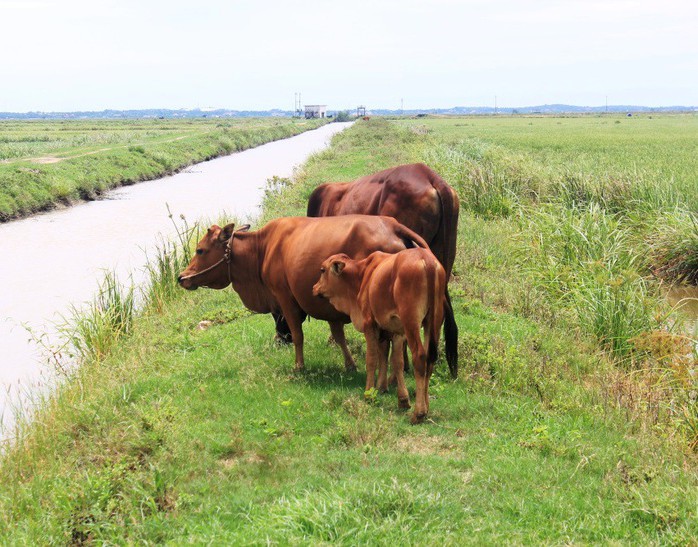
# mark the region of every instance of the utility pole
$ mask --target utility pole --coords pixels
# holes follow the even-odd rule
[[[495,95],[494,112],[496,116],[497,113],[497,95]]]
[[[404,112],[404,100],[405,99],[401,98],[401,104],[400,115],[402,116]]]
[[[294,92],[294,116],[301,117],[302,110],[301,107],[301,94],[300,92],[296,92],[295,94]]]
[[[606,113],[608,113],[608,97],[606,94],[606,98],[605,109]]]

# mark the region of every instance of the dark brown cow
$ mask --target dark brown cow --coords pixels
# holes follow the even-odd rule
[[[318,186],[310,196],[307,211],[308,217],[323,217],[350,214],[362,214],[391,216],[423,237],[433,253],[443,266],[449,280],[455,260],[459,201],[456,193],[438,174],[423,163],[417,163],[399,166],[360,178],[353,182],[329,183]],[[449,294],[446,290],[445,326],[446,356],[452,376],[457,377],[457,343],[458,331],[451,306]]]
[[[404,380],[403,349],[405,338],[412,354],[416,384],[416,400],[412,423],[422,422],[429,409],[428,384],[437,356],[437,345],[444,314],[446,280],[444,267],[428,249],[414,248],[391,254],[376,251],[363,260],[353,260],[345,254],[332,255],[322,264],[320,278],[313,288],[314,294],[328,298],[334,307],[350,316],[355,327],[366,336],[366,348],[367,391],[374,387],[376,365],[379,365],[379,390],[387,389],[387,365],[384,352],[378,348],[381,331],[393,335],[392,372],[396,379],[399,407],[409,408],[409,397]],[[424,327],[424,343],[419,335]]]
[[[256,232],[247,232],[248,225],[235,232],[233,223],[224,227],[212,226],[198,244],[196,253],[178,279],[182,287],[192,290],[202,286],[221,290],[231,284],[247,308],[260,313],[277,313],[287,320],[293,338],[296,370],[304,368],[302,323],[307,315],[329,322],[334,339],[341,347],[348,371],[356,368],[346,344],[343,327],[349,320],[347,315],[337,311],[328,301],[312,294],[312,288],[318,277],[322,261],[332,254],[343,253],[360,259],[377,250],[394,253],[416,245],[427,249],[427,243],[418,235],[389,217],[376,217],[360,215],[324,218],[289,217],[273,220]]]

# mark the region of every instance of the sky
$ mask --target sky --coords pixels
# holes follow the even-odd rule
[[[698,106],[698,0],[428,0],[320,0],[267,1],[263,0],[0,0],[0,112],[165,108],[293,109],[295,93],[300,92],[303,104],[327,104],[329,109],[353,108],[361,103],[370,108],[446,108],[454,106],[492,106],[511,107],[558,103],[589,106],[611,105]]]

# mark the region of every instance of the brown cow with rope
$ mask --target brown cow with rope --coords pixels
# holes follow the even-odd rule
[[[198,244],[196,251],[187,268],[180,274],[178,281],[183,288],[192,290],[202,286],[221,290],[231,284],[246,307],[259,313],[274,313],[285,318],[293,338],[296,370],[304,368],[302,322],[308,316],[329,322],[333,337],[343,351],[346,370],[355,370],[355,363],[347,347],[343,326],[351,320],[346,314],[338,311],[326,300],[313,295],[312,288],[318,278],[321,264],[329,256],[340,252],[360,259],[377,250],[393,253],[415,246],[428,248],[426,242],[417,234],[390,217],[357,215],[325,218],[287,217],[273,220],[255,232],[248,231],[250,226],[244,226],[236,230],[233,223],[224,227],[212,226]]]

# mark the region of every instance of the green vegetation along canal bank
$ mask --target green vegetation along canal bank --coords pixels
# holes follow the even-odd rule
[[[84,363],[22,430],[0,467],[0,537],[3,543],[171,543],[274,544],[341,543],[476,544],[517,543],[693,543],[698,535],[698,477],[696,473],[695,355],[691,339],[664,306],[658,280],[693,271],[678,242],[691,249],[691,195],[680,174],[694,158],[675,149],[673,177],[641,157],[669,153],[675,141],[696,140],[696,119],[667,117],[655,121],[613,118],[381,120],[359,123],[334,138],[333,147],[311,158],[292,181],[277,180],[267,189],[262,222],[281,215],[303,214],[309,193],[320,182],[349,179],[399,163],[423,160],[442,174],[461,196],[458,256],[451,291],[460,332],[461,376],[454,382],[441,362],[431,385],[430,422],[411,427],[407,412],[398,410],[394,394],[364,397],[363,337],[348,329],[360,372],[345,374],[339,350],[327,344],[328,328],[315,320],[306,325],[306,371],[292,374],[293,349],[274,345],[271,318],[247,313],[231,290],[185,292],[176,286],[175,275],[191,251],[168,249],[153,264],[153,283],[145,289],[149,305],[134,315],[128,296],[111,282],[102,302],[78,324],[74,334]],[[595,147],[594,119],[619,131],[606,145]],[[574,160],[575,137],[588,140],[591,157]],[[517,123],[541,132],[523,143]]]
[[[5,221],[80,200],[93,199],[108,189],[170,174],[192,164],[295,135],[323,124],[327,120],[299,120],[272,118],[255,119],[133,120],[0,121],[0,221]]]

